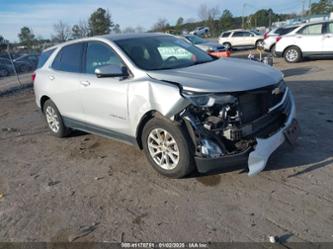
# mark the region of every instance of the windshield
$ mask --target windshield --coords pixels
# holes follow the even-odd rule
[[[154,36],[147,38],[135,38],[120,40],[116,40],[115,42],[130,58],[139,68],[146,70],[159,70],[179,68],[185,67],[208,62],[215,60],[203,51],[190,44],[187,42],[172,36]]]
[[[194,36],[186,36],[186,40],[187,39],[194,44],[201,44],[206,43],[206,40],[203,39],[197,36],[193,35]]]

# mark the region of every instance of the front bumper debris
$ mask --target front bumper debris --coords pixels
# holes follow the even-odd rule
[[[288,92],[288,98],[290,102],[290,110],[287,117],[286,121],[282,125],[280,129],[272,135],[266,138],[256,138],[256,145],[248,148],[246,151],[237,154],[231,155],[226,155],[219,157],[215,158],[211,158],[195,157],[195,160],[197,168],[200,173],[205,173],[217,170],[221,170],[235,168],[235,166],[239,166],[243,167],[247,164],[249,171],[248,175],[253,176],[257,174],[263,170],[266,166],[268,160],[272,153],[287,140],[292,144],[294,143],[297,137],[299,128],[296,119],[296,111],[295,102],[291,92]]]
[[[291,109],[288,118],[283,127],[276,133],[270,137],[265,139],[258,138],[256,139],[257,143],[254,150],[249,155],[248,161],[249,173],[247,173],[251,176],[255,175],[262,171],[266,166],[268,160],[272,153],[281,145],[285,142],[286,138],[285,133],[295,120],[296,114],[295,102],[293,97],[290,93],[289,96],[291,103]]]

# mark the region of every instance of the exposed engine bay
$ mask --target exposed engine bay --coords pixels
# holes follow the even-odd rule
[[[276,85],[262,89],[257,89],[253,91],[228,94],[217,94],[213,96],[205,96],[205,100],[201,95],[201,99],[195,99],[192,105],[189,106],[179,115],[185,122],[196,149],[196,155],[200,157],[209,158],[217,158],[241,153],[245,151],[250,151],[256,144],[256,137],[263,138],[270,136],[280,129],[283,124],[286,120],[290,109],[290,104],[287,97],[288,93],[284,81]]]

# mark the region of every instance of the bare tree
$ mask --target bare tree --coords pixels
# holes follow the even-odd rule
[[[126,33],[135,33],[135,29],[132,27],[127,27],[121,32]]]
[[[168,27],[170,26],[168,22],[165,18],[159,18],[157,22],[153,25],[152,30],[155,31],[163,31]]]
[[[208,20],[209,16],[209,13],[208,8],[206,4],[201,4],[199,7],[198,11],[198,15],[199,19],[205,21],[203,20]]]
[[[218,6],[214,6],[216,7],[213,7],[209,9],[208,10],[208,19],[212,20],[216,20],[217,19],[221,16],[221,11],[219,7]]]
[[[210,8],[208,8],[206,4],[203,4],[199,6],[198,12],[198,16],[202,21],[209,20],[214,20],[218,18],[221,14],[221,11],[219,7],[217,6]]]
[[[69,40],[71,37],[71,30],[69,25],[61,21],[59,21],[59,22],[53,25],[54,31],[55,31],[55,35],[53,36],[53,40],[57,41],[58,42],[63,42]]]
[[[73,25],[72,30],[72,37],[73,39],[77,39],[87,37],[89,36],[89,27],[87,21],[81,20],[80,20],[78,24]]]
[[[138,26],[135,28],[135,32],[137,33],[141,33],[145,32],[145,30],[142,26]]]

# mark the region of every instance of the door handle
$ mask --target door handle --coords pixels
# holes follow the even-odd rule
[[[80,83],[81,85],[86,87],[90,85],[90,82],[88,81],[81,81]]]
[[[303,37],[301,36],[297,36],[298,39],[301,39]]]
[[[50,80],[54,80],[56,78],[52,75],[50,75],[49,78]]]

